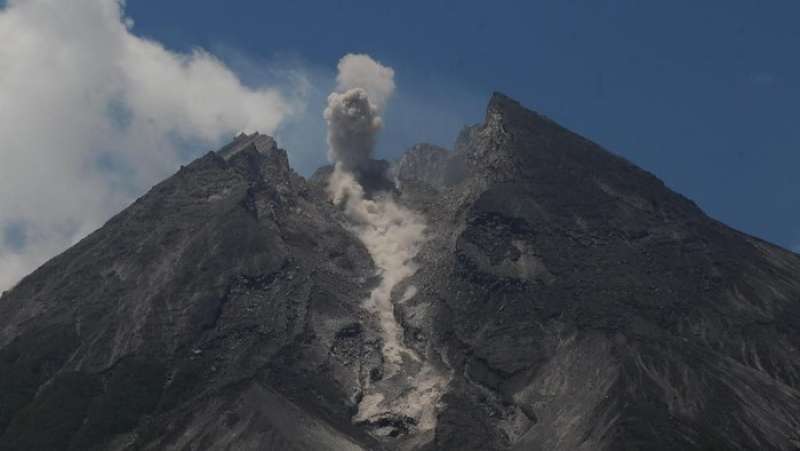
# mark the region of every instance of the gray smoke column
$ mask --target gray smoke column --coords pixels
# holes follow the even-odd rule
[[[328,106],[323,113],[328,125],[328,142],[329,146],[328,157],[331,162],[341,164],[347,172],[356,169],[364,162],[369,159],[375,146],[376,136],[382,125],[382,122],[375,107],[370,103],[365,90],[359,88],[355,88],[342,93],[332,93],[328,98]]]
[[[380,116],[395,88],[393,70],[382,65],[366,55],[349,54],[342,58],[338,64],[337,91],[329,95],[327,107],[324,113],[328,128],[329,159],[332,163],[340,164],[345,171],[353,171],[371,157],[375,144],[377,135],[382,126],[382,120]]]
[[[367,198],[361,185],[352,172],[371,157],[382,123],[380,115],[394,90],[394,72],[365,55],[347,55],[340,61],[337,91],[330,95],[324,114],[328,127],[329,158],[335,165],[328,183],[328,192],[333,202],[342,208],[348,221],[346,225],[366,246],[382,280],[362,305],[380,325],[383,343],[384,379],[365,386],[354,421],[373,423],[387,416],[400,416],[414,419],[417,431],[431,431],[435,428],[438,402],[449,380],[448,376],[429,364],[424,357],[404,344],[404,329],[395,316],[395,302],[406,302],[415,295],[416,289],[410,286],[400,299],[392,299],[393,289],[402,281],[418,271],[414,259],[426,240],[424,216],[401,205],[388,192]],[[401,381],[402,390],[398,390],[397,381]]]
[[[413,355],[401,344],[402,331],[395,319],[391,297],[392,287],[416,271],[413,260],[424,240],[425,221],[420,215],[399,205],[388,194],[372,199],[366,198],[363,188],[352,172],[371,157],[377,135],[382,125],[379,113],[385,106],[394,89],[393,70],[384,66],[365,55],[347,55],[340,60],[338,67],[337,90],[345,91],[330,93],[328,105],[324,112],[328,127],[329,158],[336,164],[329,180],[328,191],[334,203],[342,207],[349,221],[348,226],[366,246],[382,277],[381,282],[364,305],[378,317],[384,333],[384,353],[387,361],[400,366],[404,355]]]

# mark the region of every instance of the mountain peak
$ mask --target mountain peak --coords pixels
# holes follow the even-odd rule
[[[494,91],[491,96],[488,105],[488,109],[498,109],[498,110],[510,108],[524,108],[518,101],[510,97],[503,93],[496,91]]]
[[[217,151],[217,154],[227,160],[246,149],[251,148],[262,154],[267,155],[278,149],[277,144],[272,137],[255,132],[249,135],[243,132],[234,138],[232,142]]]
[[[237,167],[254,180],[272,181],[277,188],[283,185],[279,182],[288,182],[295,175],[289,164],[287,152],[277,146],[276,141],[270,136],[255,132],[249,135],[241,133],[229,144],[214,153],[231,165]]]
[[[551,119],[535,111],[525,107],[518,101],[500,92],[494,92],[490,98],[487,107],[485,122],[489,123],[500,120],[505,124],[511,124],[528,128],[545,128],[554,127],[564,129]]]
[[[464,451],[613,449],[797,449],[800,419],[800,257],[725,227],[647,172],[498,92],[490,99],[484,123],[465,128],[452,152],[430,145],[415,145],[391,171],[401,183],[390,183],[388,162],[371,160],[356,176],[373,195],[359,213],[381,219],[364,229],[331,203],[323,189],[333,168],[322,168],[308,182],[290,170],[286,153],[266,134],[240,134],[228,145],[192,163],[158,185],[95,232],[33,273],[0,299],[0,449],[230,449]],[[389,254],[401,256],[399,276],[380,253],[372,253],[377,244]],[[385,311],[370,308],[376,292],[391,304]],[[385,352],[393,336],[403,355]],[[397,228],[411,216],[413,228]]]

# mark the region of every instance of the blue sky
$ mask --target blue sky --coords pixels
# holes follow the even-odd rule
[[[460,120],[478,122],[490,91],[499,90],[655,173],[671,186],[699,203],[710,214],[739,229],[786,246],[800,246],[800,126],[796,107],[800,101],[800,26],[800,2],[707,1],[640,2],[630,1],[473,2],[413,1],[395,2],[301,1],[290,2],[182,0],[163,2],[128,0],[127,13],[136,23],[134,31],[182,51],[197,45],[209,49],[233,49],[245,55],[270,60],[287,55],[333,71],[337,60],[346,52],[365,52],[397,70],[399,100],[404,93],[430,99],[431,106],[450,113],[447,121],[421,133],[419,139],[450,143]],[[392,120],[405,111],[399,107],[389,111],[382,152],[387,157],[415,139],[406,130],[393,136]]]
[[[490,92],[499,90],[656,174],[675,190],[688,196],[714,217],[738,229],[800,252],[800,135],[796,105],[800,102],[800,26],[800,1],[703,1],[642,2],[626,1],[406,1],[402,2],[207,0],[17,0],[0,2],[0,241],[0,291],[91,232],[179,166],[231,139],[239,130],[257,130],[274,135],[298,171],[306,176],[326,162],[326,125],[322,115],[328,94],[337,87],[337,63],[347,53],[365,53],[394,70],[396,88],[385,112],[377,156],[392,159],[418,141],[450,146],[463,126],[481,121]]]

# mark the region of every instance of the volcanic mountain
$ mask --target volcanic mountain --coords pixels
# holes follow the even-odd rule
[[[408,229],[387,220],[388,242],[370,239],[341,204],[332,201],[328,184],[334,169],[325,167],[307,180],[295,173],[272,137],[242,134],[229,145],[188,164],[73,247],[42,266],[0,297],[0,450],[677,450],[800,450],[800,256],[722,225],[650,174],[498,93],[489,102],[484,123],[464,129],[452,150],[420,143],[394,163],[374,161],[358,170],[368,214],[413,218],[414,248],[380,249]],[[409,252],[398,267],[384,257]]]

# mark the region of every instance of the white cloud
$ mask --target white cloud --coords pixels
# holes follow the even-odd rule
[[[219,59],[199,49],[187,54],[173,53],[156,42],[132,35],[133,22],[123,16],[123,5],[116,0],[11,0],[0,12],[0,290],[7,288],[20,278],[97,227],[144,190],[176,169],[188,156],[180,142],[202,143],[210,148],[237,131],[250,129],[272,134],[285,119],[303,107],[295,97],[289,98],[276,88],[248,88]],[[4,238],[7,228],[24,226],[24,241],[13,243]]]

